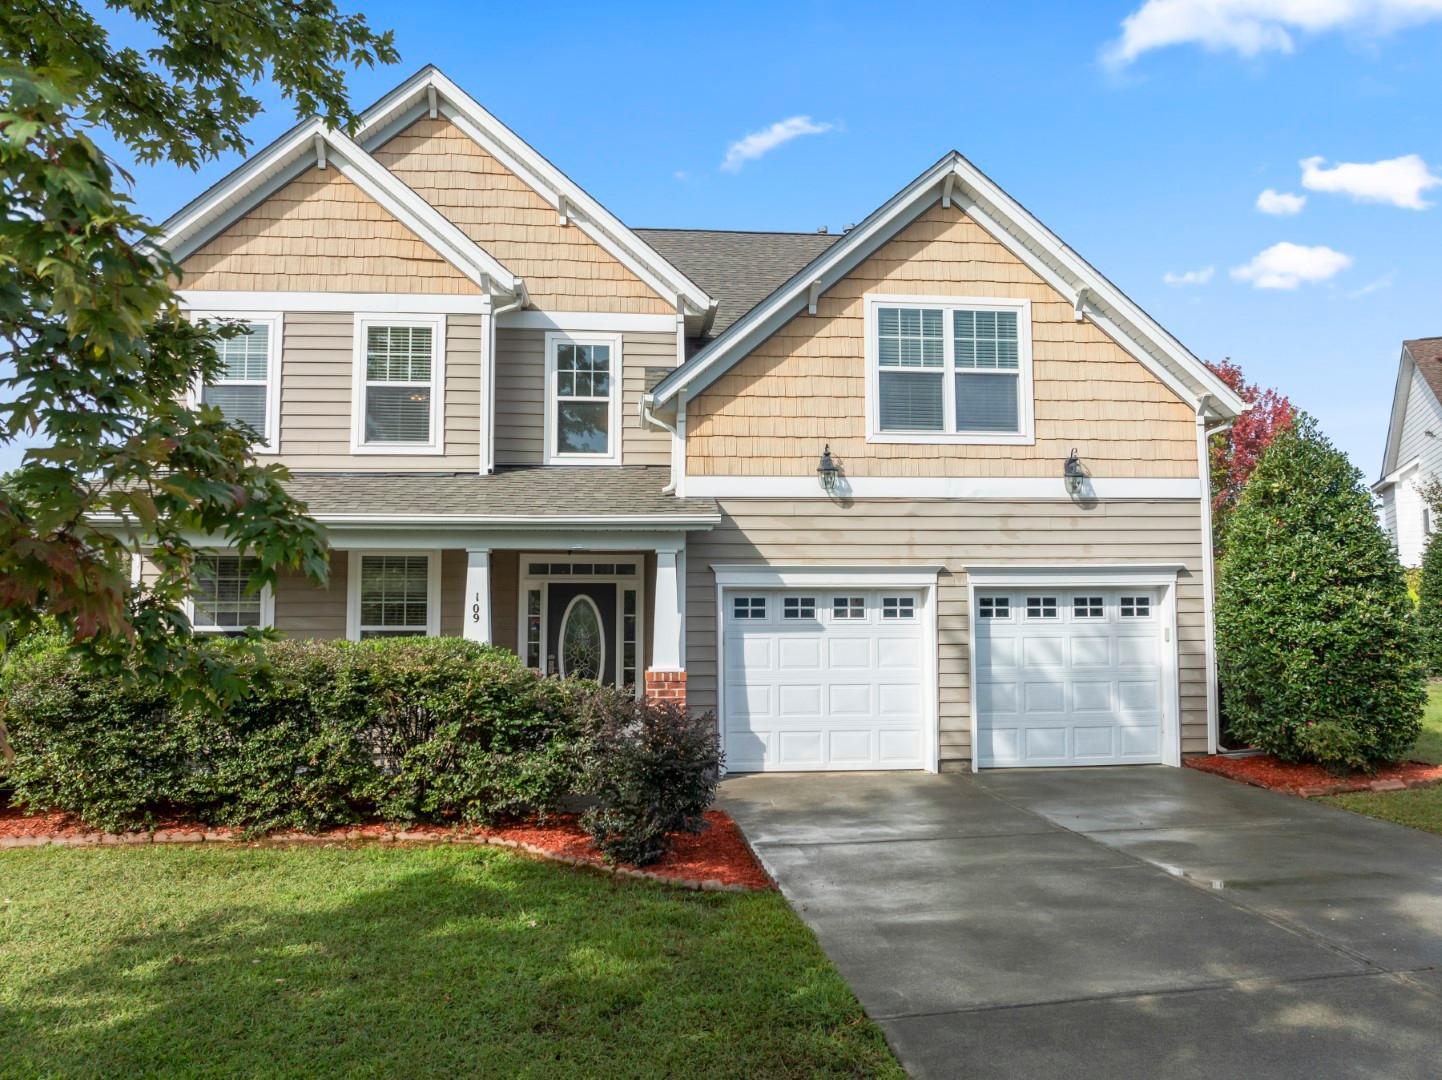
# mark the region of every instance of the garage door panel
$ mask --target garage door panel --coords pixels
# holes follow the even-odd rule
[[[920,761],[923,753],[921,732],[917,729],[907,730],[880,729],[877,733],[878,743],[878,759],[881,763],[906,765]]]
[[[815,683],[808,684],[785,684],[776,688],[779,702],[778,716],[786,721],[802,717],[819,718],[822,714],[822,686]]]
[[[779,733],[778,746],[778,758],[782,766],[801,767],[817,767],[824,761],[822,753],[823,733],[816,731],[784,731]]]
[[[739,639],[739,648],[728,650],[728,670],[741,671],[765,671],[775,668],[772,653],[774,642],[771,637],[757,634],[746,634]]]
[[[919,681],[904,683],[885,683],[878,686],[877,711],[879,717],[886,719],[912,719],[920,716],[922,710],[921,689]]]
[[[828,665],[829,669],[866,669],[873,666],[872,640],[868,637],[838,635],[827,638],[826,642]]]
[[[785,671],[817,671],[821,669],[822,650],[819,636],[782,636],[777,643],[779,666]]]
[[[1162,760],[1164,696],[1160,602],[1155,589],[1082,586],[1071,588],[976,590],[977,610],[972,624],[975,637],[978,764],[985,766],[1048,766],[1154,762]],[[1042,617],[1055,610],[1056,618]]]
[[[921,644],[918,636],[903,637],[880,637],[877,642],[877,666],[884,670],[909,670],[919,673],[921,668]]]
[[[857,764],[872,761],[872,733],[868,731],[833,731],[829,733],[830,760],[838,764]]]
[[[871,688],[869,684],[835,684],[829,687],[828,702],[828,713],[834,717],[868,717],[872,715]]]

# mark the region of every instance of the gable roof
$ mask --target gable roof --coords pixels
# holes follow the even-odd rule
[[[1225,418],[1241,414],[1248,406],[1195,356],[1124,294],[958,152],[953,150],[808,263],[722,334],[658,384],[650,396],[654,405],[664,404],[684,390],[694,395],[806,307],[811,294],[831,287],[937,199],[959,207],[1043,279],[1075,303],[1078,319],[1089,318],[1181,397],[1195,406],[1205,401],[1214,415]]]
[[[1379,491],[1394,483],[1393,475],[1403,463],[1398,461],[1403,427],[1415,377],[1420,375],[1422,381],[1438,401],[1442,404],[1442,337],[1403,340],[1399,363],[1380,478],[1372,488]]]
[[[361,113],[356,141],[372,150],[423,115],[444,115],[496,159],[555,206],[561,219],[580,228],[668,302],[682,306],[700,328],[716,307],[707,292],[498,119],[483,108],[432,64],[426,66]]]
[[[337,169],[487,293],[511,296],[524,289],[522,281],[380,164],[356,142],[317,119],[298,124],[164,222],[158,243],[178,262],[199,249],[250,209],[312,167]]]
[[[838,241],[842,234],[691,229],[636,228],[635,232],[710,293],[718,305],[708,332],[716,337],[813,259]]]

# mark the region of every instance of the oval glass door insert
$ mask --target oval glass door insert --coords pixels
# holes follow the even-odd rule
[[[559,635],[560,673],[563,677],[574,677],[600,681],[605,665],[605,646],[599,610],[592,599],[582,594],[571,599],[564,613]]]

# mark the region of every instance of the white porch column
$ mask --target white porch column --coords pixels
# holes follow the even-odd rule
[[[677,552],[673,550],[657,550],[656,557],[653,624],[653,644],[650,671],[679,671],[684,669],[681,647],[682,615]]]
[[[486,548],[467,548],[466,588],[463,621],[463,635],[465,639],[489,644],[492,640],[490,574],[490,551]]]

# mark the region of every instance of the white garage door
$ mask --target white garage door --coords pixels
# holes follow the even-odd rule
[[[723,594],[723,711],[727,769],[737,771],[915,769],[924,767],[925,674],[921,594],[902,590],[822,590],[808,587],[797,589],[731,589]]]
[[[1163,687],[1162,624],[1158,589],[1141,588],[1033,588],[977,591],[973,624],[976,659],[978,723],[978,763],[981,767],[1091,765],[1162,762],[1163,752]]]

